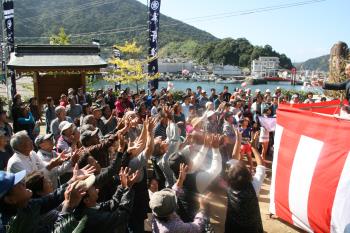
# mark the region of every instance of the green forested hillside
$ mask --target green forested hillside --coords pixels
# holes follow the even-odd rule
[[[90,43],[92,38],[100,39],[102,44],[111,45],[117,42],[122,43],[127,40],[135,39],[139,44],[147,46],[147,7],[141,3],[135,0],[35,0],[15,0],[15,34],[17,43],[48,43],[48,38],[22,38],[25,37],[47,37],[54,33],[58,32],[60,27],[64,27],[67,34],[71,34],[71,43]],[[164,45],[172,41],[184,41],[190,39],[203,43],[216,40],[214,36],[206,32],[161,14],[160,21],[160,46]],[[88,33],[90,35],[76,36],[76,34]],[[92,34],[89,32],[103,32]]]
[[[109,56],[111,52],[111,46],[133,40],[144,47],[145,55],[148,44],[147,21],[147,7],[141,3],[135,0],[15,0],[15,32],[17,44],[24,43],[28,44],[49,43],[49,37],[58,32],[60,27],[64,28],[66,33],[70,36],[72,44],[89,44],[93,38],[101,41],[103,56]],[[204,31],[161,14],[160,21],[160,31],[159,40],[162,56],[175,55],[195,59],[203,63],[210,62],[237,65],[245,67],[249,67],[252,59],[256,59],[260,56],[279,56],[281,60],[281,66],[289,69],[292,65],[288,57],[275,51],[268,45],[261,47],[252,45],[247,39],[241,38],[235,39],[229,38],[221,40]],[[167,0],[161,3],[166,4]]]
[[[310,59],[304,62],[298,63],[297,63],[294,65],[298,68],[296,69],[313,70],[328,71],[329,69],[329,55],[326,55]]]

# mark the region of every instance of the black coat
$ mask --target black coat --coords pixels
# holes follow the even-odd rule
[[[350,79],[348,79],[348,80],[341,83],[324,83],[323,89],[330,90],[345,90],[346,92],[346,98],[350,104]]]
[[[228,189],[227,194],[228,203],[227,207],[225,227],[225,233],[233,233],[237,232],[246,233],[263,233],[263,229],[258,200],[257,196],[252,184],[251,183],[243,190],[234,190],[230,188]]]
[[[84,207],[76,209],[75,214],[75,218],[79,220],[86,216],[87,220],[83,227],[82,232],[86,233],[90,233],[102,232],[104,233],[125,232],[128,220],[130,216],[133,204],[134,196],[134,190],[132,189],[123,188],[119,186],[116,192],[113,196],[111,200],[98,204],[98,206],[94,208],[86,208]]]

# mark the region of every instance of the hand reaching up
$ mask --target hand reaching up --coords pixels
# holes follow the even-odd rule
[[[123,166],[120,170],[119,175],[121,184],[123,188],[131,188],[138,179],[140,175],[140,174],[138,170],[134,173],[130,174],[131,169],[127,167],[123,168]]]
[[[134,144],[132,144],[130,140],[129,140],[127,152],[132,156],[130,157],[135,157],[140,154],[143,150],[144,149],[144,145],[141,140],[135,140]]]
[[[78,189],[77,186],[78,181],[77,181],[72,184],[69,185],[64,194],[65,199],[64,201],[64,205],[69,208],[72,209],[76,208],[79,204],[82,198],[86,193],[87,190],[81,189],[83,188]]]
[[[242,132],[239,132],[241,131],[237,128],[234,128],[234,131],[236,136],[236,140],[241,141],[242,141]]]
[[[179,178],[178,178],[181,182],[185,182],[184,181],[186,178],[188,170],[188,166],[183,163],[180,164],[179,173]]]
[[[76,164],[73,170],[73,175],[69,183],[72,183],[79,180],[83,180],[85,179],[89,176],[95,173],[95,168],[93,166],[89,165],[87,165],[81,169],[79,169],[77,164]]]

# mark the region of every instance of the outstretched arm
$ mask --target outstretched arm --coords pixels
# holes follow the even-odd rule
[[[327,83],[325,82],[323,86],[323,89],[330,90],[344,90],[346,89],[346,85],[348,81],[344,81],[346,82],[338,83]]]
[[[238,160],[239,160],[240,156],[241,143],[242,139],[242,134],[243,133],[239,132],[239,129],[235,129],[236,138],[236,142],[233,150],[232,158]]]

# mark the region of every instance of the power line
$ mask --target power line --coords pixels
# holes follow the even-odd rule
[[[273,6],[263,7],[247,10],[243,10],[230,12],[219,14],[202,16],[184,19],[181,21],[185,21],[185,23],[194,22],[212,21],[215,20],[239,16],[253,14],[265,12],[278,10],[306,5],[314,4],[326,1],[327,0],[310,0],[306,1],[302,1],[293,3],[276,5]],[[118,28],[92,32],[81,33],[70,35],[73,38],[98,35],[115,34],[143,30],[147,29],[147,25],[135,25],[137,26],[122,28]],[[184,23],[180,21],[178,22],[169,24],[161,25],[162,28],[167,27],[175,26]],[[16,37],[22,39],[45,39],[50,37],[43,36],[41,37]]]
[[[68,14],[79,12],[82,10],[85,10],[90,8],[97,7],[113,3],[115,3],[115,1],[104,2],[103,0],[102,1],[92,2],[81,5],[75,8],[71,8],[70,10],[57,10],[49,13],[51,14],[45,16],[50,18],[56,16],[62,16]],[[43,17],[40,15],[35,15],[37,16],[34,16],[23,18],[19,21],[24,21],[35,22],[32,20],[38,18]]]

